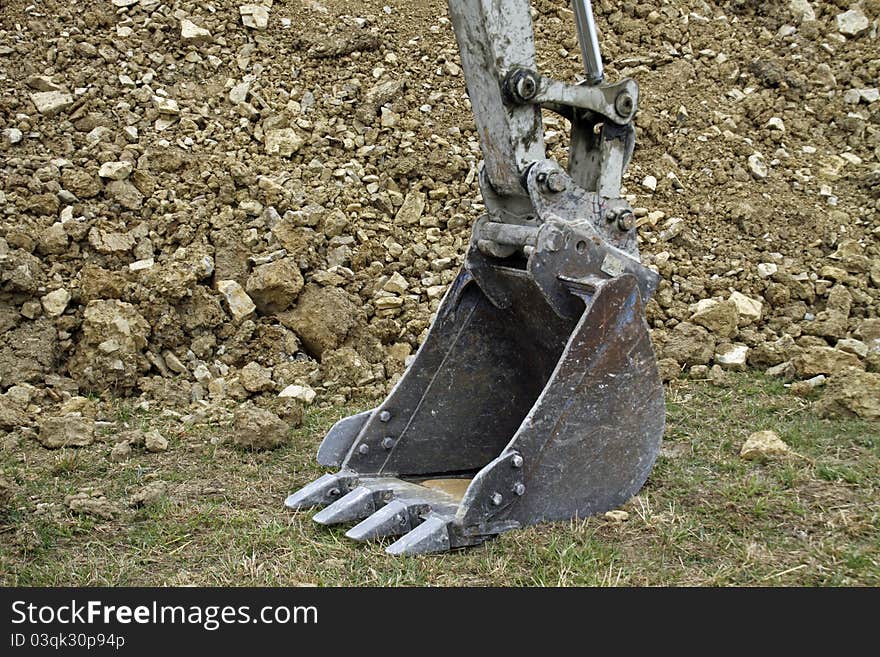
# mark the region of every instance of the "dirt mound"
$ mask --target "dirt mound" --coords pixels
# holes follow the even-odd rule
[[[206,400],[220,405],[251,398],[265,407],[288,385],[312,389],[322,400],[385,394],[416,347],[462,259],[471,226],[482,210],[475,177],[480,156],[445,2],[275,0],[241,11],[238,3],[141,0],[88,0],[78,3],[7,1],[0,14],[0,390],[33,383],[33,408],[47,409],[81,392],[138,395],[172,406]],[[878,370],[880,350],[875,328],[880,312],[880,59],[876,55],[879,2],[673,2],[595,3],[610,77],[633,76],[641,87],[637,151],[625,181],[639,220],[642,253],[664,278],[648,312],[659,354],[668,366],[759,367],[794,379],[849,366]],[[582,71],[568,2],[534,2],[541,70],[570,81]],[[562,159],[566,121],[548,116],[548,144]]]

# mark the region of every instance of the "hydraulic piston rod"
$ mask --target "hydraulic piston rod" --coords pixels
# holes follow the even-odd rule
[[[591,5],[591,0],[572,0],[573,8],[575,16],[579,42],[581,50],[588,83],[592,85],[600,84],[604,78],[604,69],[598,40],[598,36]]]

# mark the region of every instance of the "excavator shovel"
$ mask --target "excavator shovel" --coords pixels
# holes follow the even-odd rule
[[[500,533],[539,522],[580,518],[615,508],[636,493],[645,482],[657,456],[665,422],[663,392],[644,314],[644,303],[657,287],[658,275],[639,262],[633,212],[620,193],[620,180],[633,151],[638,88],[631,79],[605,85],[590,2],[573,3],[588,79],[572,86],[538,75],[528,0],[450,0],[450,13],[458,42],[484,156],[480,182],[487,213],[476,222],[463,269],[447,291],[424,343],[391,393],[377,408],[340,420],[327,434],[318,450],[318,463],[339,470],[323,476],[286,498],[288,508],[324,507],[313,518],[321,524],[355,523],[345,535],[359,541],[399,536],[386,550],[393,554],[431,553],[477,544]],[[542,107],[567,117],[572,127],[568,170],[547,157],[543,146]]]

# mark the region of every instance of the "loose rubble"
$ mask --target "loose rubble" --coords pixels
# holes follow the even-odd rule
[[[95,441],[95,417],[64,405],[84,394],[103,399],[126,397],[186,414],[212,411],[242,426],[242,447],[282,445],[302,406],[384,396],[416,350],[462,260],[473,222],[485,210],[478,192],[479,149],[454,40],[443,3],[413,3],[378,12],[372,5],[262,2],[131,1],[27,4],[15,0],[3,6],[0,33],[0,291],[0,432],[28,429],[49,448]],[[878,3],[784,2],[771,13],[748,3],[672,1],[623,4],[597,11],[610,79],[632,75],[641,85],[637,149],[623,184],[635,209],[643,260],[662,276],[646,312],[665,381],[686,375],[724,385],[731,371],[754,370],[785,379],[794,395],[823,396],[822,412],[874,417],[867,395],[880,369],[880,100],[878,59],[869,55],[878,31]],[[546,73],[572,81],[582,72],[570,9],[555,2],[534,2],[538,41]],[[561,158],[566,121],[555,116],[547,125],[550,153]],[[107,444],[106,458],[123,465],[144,439]]]

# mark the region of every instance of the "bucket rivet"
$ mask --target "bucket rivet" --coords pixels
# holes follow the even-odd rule
[[[490,499],[492,504],[495,506],[499,506],[502,502],[503,501],[503,497],[500,493],[496,492],[494,493],[493,493]]]
[[[335,497],[339,495],[341,491],[337,488],[331,488],[327,493],[329,497]]]
[[[389,421],[391,417],[391,413],[388,410],[384,410],[379,413],[379,420],[384,423]]]
[[[386,436],[383,440],[382,442],[382,446],[386,449],[391,449],[394,443],[394,439],[390,436]]]
[[[518,482],[514,485],[513,492],[518,496],[520,496],[524,494],[525,490],[525,486],[522,482]]]
[[[523,463],[523,457],[519,454],[515,454],[512,458],[511,463],[514,468],[518,468],[522,467]]]
[[[361,444],[358,448],[358,452],[363,455],[367,454],[369,451],[369,446],[366,444]]]

